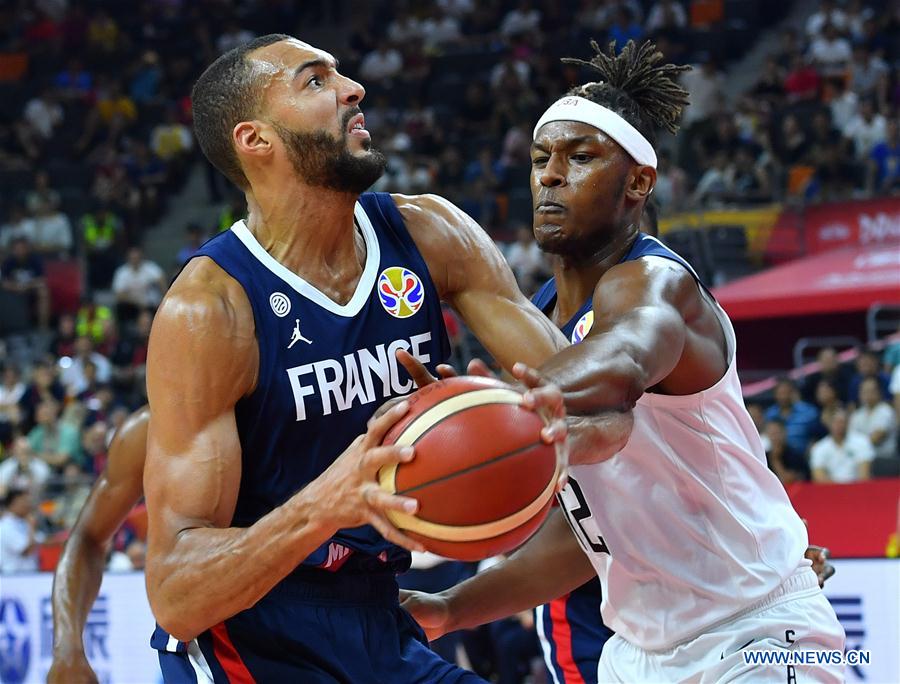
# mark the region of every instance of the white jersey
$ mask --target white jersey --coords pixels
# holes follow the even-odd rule
[[[604,463],[570,467],[570,483],[560,496],[568,519],[603,584],[602,616],[605,624],[635,646],[648,650],[661,650],[690,639],[763,599],[806,562],[807,532],[776,476],[769,469],[757,430],[744,405],[735,362],[735,334],[725,312],[713,303],[727,339],[729,364],[726,374],[712,387],[694,395],[674,396],[645,393],[634,408],[634,429],[625,448]],[[666,256],[687,265],[666,248]]]

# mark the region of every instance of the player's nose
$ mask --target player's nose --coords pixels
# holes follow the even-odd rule
[[[545,187],[558,187],[566,184],[565,166],[560,161],[552,156],[548,163],[540,173],[539,179],[541,184]]]
[[[343,81],[340,88],[340,99],[342,104],[353,105],[357,105],[364,99],[366,91],[364,87],[359,83],[347,77],[342,77]]]

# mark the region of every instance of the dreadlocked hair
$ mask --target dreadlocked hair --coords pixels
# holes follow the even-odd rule
[[[591,45],[596,54],[590,61],[574,58],[562,58],[563,63],[585,66],[599,73],[602,79],[598,82],[590,82],[569,91],[568,95],[579,96],[601,105],[620,115],[640,132],[652,145],[656,144],[655,130],[659,128],[675,133],[678,129],[678,122],[683,109],[688,103],[688,93],[675,80],[678,74],[692,67],[670,64],[656,65],[664,57],[653,42],[647,41],[638,46],[630,39],[619,55],[615,54],[615,41],[610,42],[605,53],[593,39]]]

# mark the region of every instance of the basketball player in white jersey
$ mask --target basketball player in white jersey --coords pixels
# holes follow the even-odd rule
[[[606,425],[585,440],[585,430],[572,430],[570,483],[560,497],[562,506],[517,554],[474,578],[438,595],[408,594],[404,604],[431,636],[492,621],[549,601],[579,586],[596,572],[603,586],[602,621],[617,633],[605,645],[598,670],[599,682],[831,682],[843,679],[840,666],[747,663],[744,650],[843,650],[844,634],[805,557],[807,534],[776,477],[769,471],[758,434],[743,404],[735,363],[735,337],[728,318],[683,259],[636,228],[656,179],[653,131],[659,127],[674,131],[687,95],[672,79],[681,68],[656,63],[662,58],[653,45],[629,43],[619,55],[599,50],[589,64],[600,76],[551,106],[536,124],[532,149],[532,180],[536,238],[543,250],[555,254],[553,296],[537,301],[561,328],[574,321],[584,339],[554,356],[537,371],[519,365],[514,372],[529,387],[552,381],[563,390],[569,415],[605,413]]]

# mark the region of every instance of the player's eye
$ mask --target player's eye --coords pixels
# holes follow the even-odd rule
[[[323,80],[320,76],[314,75],[308,81],[307,85],[313,85],[317,87],[323,85]]]
[[[548,161],[548,157],[543,156],[541,157],[537,157],[532,159],[532,166],[541,166],[546,165],[547,161]]]
[[[585,163],[590,161],[594,158],[590,155],[581,153],[571,156],[572,160],[581,163]]]

